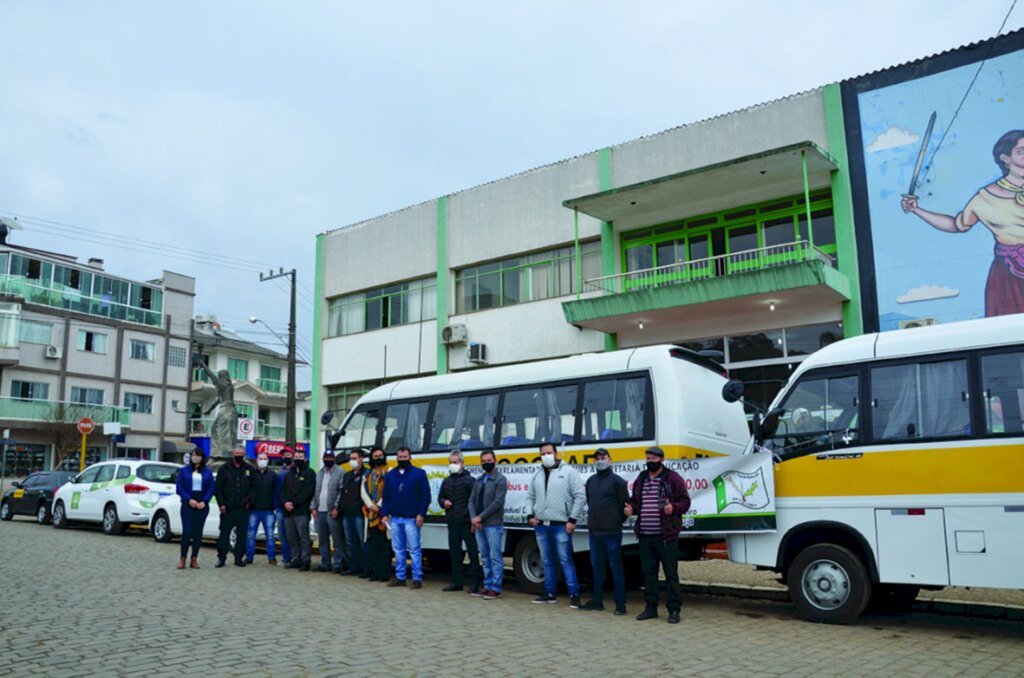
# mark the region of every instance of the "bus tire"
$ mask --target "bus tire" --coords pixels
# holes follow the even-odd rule
[[[865,609],[870,599],[872,586],[865,565],[850,549],[836,544],[827,543],[812,545],[799,552],[788,568],[787,581],[791,599],[802,617],[814,623],[847,624],[855,620]]]
[[[535,594],[544,593],[544,577],[539,548],[534,534],[530,533],[525,535],[517,542],[513,555],[513,569],[515,578],[525,592]]]

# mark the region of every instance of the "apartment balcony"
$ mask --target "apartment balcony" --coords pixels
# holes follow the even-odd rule
[[[94,316],[136,323],[154,327],[163,327],[163,313],[115,302],[105,298],[86,295],[76,289],[55,283],[46,286],[23,276],[4,274],[0,276],[0,294],[21,299],[26,302],[59,309],[64,309]]]
[[[128,408],[100,405],[94,405],[59,401],[23,399],[4,397],[0,399],[0,420],[27,422],[44,425],[49,424],[62,424],[73,425],[85,417],[91,418],[99,429],[103,423],[117,422],[124,427],[130,427],[131,412]]]
[[[696,338],[766,326],[786,326],[819,322],[836,317],[842,302],[850,300],[850,281],[836,269],[834,258],[804,240],[586,280],[583,298],[563,303],[563,313],[570,324],[609,333],[626,334],[636,343]]]
[[[286,430],[285,425],[271,425],[263,421],[257,421],[255,435],[256,439],[285,440]],[[214,418],[191,418],[189,424],[189,434],[194,437],[210,437]],[[306,427],[296,427],[296,436],[298,441],[309,441],[310,429]]]
[[[285,394],[287,390],[287,384],[285,381],[265,378],[260,378],[257,383],[260,389],[271,394]]]

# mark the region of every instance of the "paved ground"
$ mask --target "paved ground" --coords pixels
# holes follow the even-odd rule
[[[0,525],[0,577],[6,593],[0,624],[0,674],[62,676],[108,673],[146,675],[339,675],[343,674],[438,675],[442,674],[545,675],[696,673],[779,675],[1020,675],[1024,666],[1024,623],[921,614],[867,617],[857,626],[835,627],[800,622],[789,604],[706,596],[687,596],[681,625],[569,610],[564,599],[559,606],[532,606],[527,595],[512,591],[495,603],[440,592],[444,580],[429,577],[423,590],[388,589],[362,580],[258,566],[213,570],[213,553],[201,553],[202,571],[176,571],[177,546],[157,544],[145,536],[109,537],[88,528],[58,531],[20,519]],[[632,613],[642,606],[634,594],[629,603]]]

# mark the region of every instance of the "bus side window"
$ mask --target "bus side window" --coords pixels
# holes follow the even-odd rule
[[[1024,429],[1024,352],[982,356],[981,361],[982,393],[985,400],[986,434],[1012,433],[1020,434]]]
[[[889,441],[970,435],[969,391],[966,361],[961,360],[877,367],[871,370],[871,403],[873,414],[873,436],[876,441]]]
[[[469,450],[477,450],[493,446],[495,427],[494,423],[497,415],[498,393],[437,399],[431,430],[432,441],[430,447],[430,451],[443,451],[452,449]]]
[[[345,433],[338,442],[337,449],[372,448],[376,443],[376,435],[379,422],[380,412],[378,408],[360,408],[355,411],[344,426]]]
[[[429,402],[405,403],[394,405],[388,405],[384,422],[384,449],[387,454],[392,454],[401,446],[409,447],[413,452],[419,452],[423,450],[423,436]]]
[[[786,456],[795,456],[843,446],[858,439],[859,377],[855,375],[802,379],[788,394],[782,404],[785,411],[772,438],[766,441],[766,446]]]
[[[582,436],[582,441],[608,441],[638,439],[651,437],[645,426],[645,413],[649,406],[646,402],[647,392],[646,380],[640,377],[593,381],[585,384]]]

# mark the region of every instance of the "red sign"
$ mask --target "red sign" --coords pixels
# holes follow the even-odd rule
[[[83,435],[88,435],[95,430],[95,423],[90,417],[82,417],[77,424],[77,430]]]
[[[274,441],[260,440],[258,441],[246,441],[247,452],[249,457],[254,458],[261,453],[265,453],[271,458],[277,458],[281,456],[282,449],[288,445],[282,441]],[[299,443],[292,449],[301,449],[308,453],[308,443]]]

